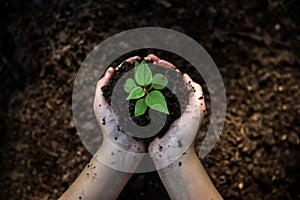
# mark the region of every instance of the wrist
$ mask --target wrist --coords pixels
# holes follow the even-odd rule
[[[94,155],[97,160],[101,162],[107,166],[117,170],[120,171],[126,172],[133,173],[136,168],[142,159],[144,155],[144,153],[140,152],[133,152],[131,146],[122,146],[122,148],[118,145],[104,139],[104,140],[101,146],[98,151]]]
[[[155,165],[157,170],[167,167],[169,167],[173,165],[177,161],[184,157],[186,158],[188,157],[192,157],[196,156],[196,154],[193,145],[189,147],[184,151],[182,149],[178,148],[172,148],[164,149],[162,148],[157,150],[157,149],[153,151],[149,151],[151,157]]]

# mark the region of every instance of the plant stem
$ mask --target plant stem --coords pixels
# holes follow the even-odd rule
[[[146,90],[145,93],[148,94],[148,93],[152,88],[152,86]]]

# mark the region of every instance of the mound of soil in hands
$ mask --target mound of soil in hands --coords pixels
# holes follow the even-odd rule
[[[164,70],[159,70],[160,73],[164,73],[166,76],[171,74],[178,73],[181,79],[180,80],[176,79],[177,80],[168,79],[168,84],[164,89],[159,90],[164,96],[166,100],[169,112],[163,126],[160,130],[153,130],[156,131],[151,137],[145,137],[141,135],[140,139],[143,138],[144,142],[147,144],[152,141],[156,137],[162,137],[166,132],[174,121],[179,118],[185,107],[185,104],[181,104],[178,99],[178,96],[184,97],[183,102],[186,103],[187,101],[188,93],[181,77],[183,75],[179,72],[177,72],[173,69],[166,69],[165,67],[157,65],[152,65],[155,70],[160,68]],[[114,112],[119,118],[119,126],[126,134],[126,130],[130,130],[131,127],[128,126],[128,120],[132,120],[136,125],[141,126],[146,126],[153,122],[149,116],[149,112],[150,108],[148,107],[145,113],[141,116],[135,117],[134,114],[135,105],[138,99],[130,100],[126,100],[127,94],[122,88],[118,90],[118,104],[121,104],[115,107],[119,110],[114,110]],[[102,87],[103,94],[107,102],[111,105],[111,97],[116,85],[121,77],[122,77],[129,71],[134,69],[134,65],[127,62],[124,62],[120,67],[116,69],[108,85]],[[155,111],[159,119],[156,119],[156,121],[160,121],[160,117],[166,114],[156,111]],[[176,85],[176,95],[172,91],[172,86]],[[145,61],[149,64],[153,63],[153,61]],[[130,118],[128,117],[127,112],[131,113],[130,114]],[[152,68],[153,76],[155,73]],[[138,60],[140,62],[142,61]],[[123,84],[120,85],[123,86]],[[140,137],[136,136],[138,138]]]

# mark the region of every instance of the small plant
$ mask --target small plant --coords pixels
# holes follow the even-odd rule
[[[135,68],[134,69],[134,80],[131,78],[127,79],[124,86],[124,90],[129,94],[126,100],[134,99],[138,99],[135,105],[135,109],[134,114],[136,117],[144,114],[148,107],[155,110],[165,113],[169,115],[169,110],[168,112],[167,104],[165,98],[162,93],[158,91],[166,87],[168,82],[167,78],[162,74],[158,73],[152,76],[152,72],[147,63],[143,61],[139,64],[136,60],[134,63]]]

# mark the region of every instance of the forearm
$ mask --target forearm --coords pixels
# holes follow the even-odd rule
[[[218,192],[212,183],[201,163],[194,151],[191,147],[184,155],[175,162],[167,167],[159,170],[158,172],[164,185],[166,188],[172,200],[173,199],[202,199],[206,200],[207,199],[211,200],[222,199]]]
[[[61,197],[60,200],[88,199],[89,200],[99,199],[108,200],[116,199],[121,191],[132,175],[132,173],[125,172],[117,170],[107,166],[98,160],[103,157],[106,159],[110,156],[119,156],[115,154],[116,149],[107,145],[102,145],[96,154],[91,160],[90,162],[84,169],[75,181]],[[129,160],[123,159],[116,162],[116,164],[120,165],[120,162],[126,162],[122,164],[127,166],[131,166],[133,172],[138,164],[138,159],[137,163],[125,163]]]

